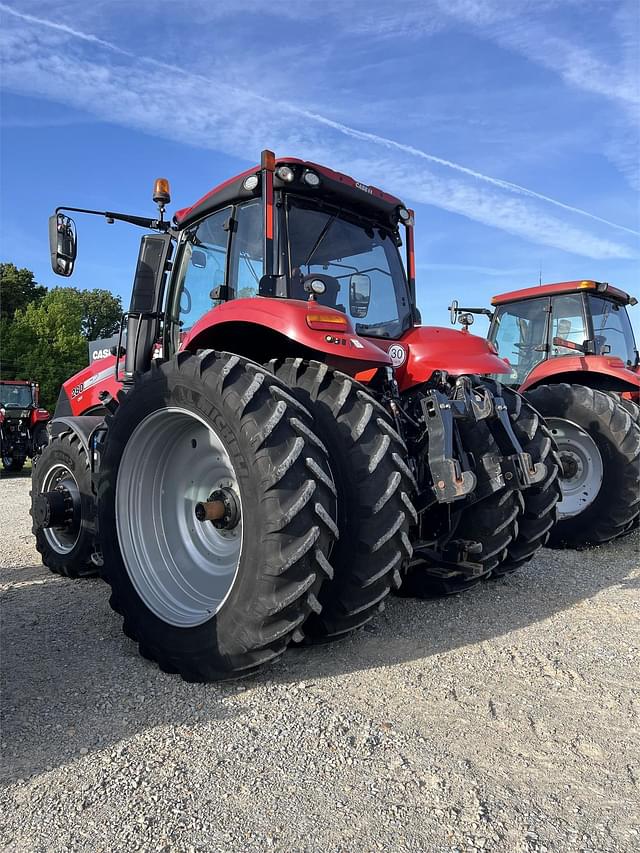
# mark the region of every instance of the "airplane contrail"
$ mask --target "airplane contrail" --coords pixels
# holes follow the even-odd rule
[[[329,127],[346,136],[405,153],[460,173],[510,192],[550,204],[559,208],[639,237],[639,231],[603,218],[575,206],[563,202],[515,183],[487,175],[450,160],[439,157],[407,144],[376,134],[354,128],[309,110],[287,103],[286,108],[294,113],[324,126]],[[10,6],[0,2],[0,10],[26,22],[50,28],[81,40],[98,45],[118,54],[139,61],[143,61],[184,76],[205,81],[210,84],[214,82],[202,75],[191,72],[179,66],[129,51],[111,42],[60,23],[18,11]],[[249,94],[257,100],[266,103],[271,103],[270,99],[259,94],[242,90],[243,96]],[[235,87],[226,87],[233,91]]]

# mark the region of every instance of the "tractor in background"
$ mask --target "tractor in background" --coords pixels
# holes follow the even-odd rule
[[[159,178],[153,194],[160,213],[155,219],[110,212],[60,207],[49,220],[53,272],[69,276],[78,252],[73,210],[139,225],[155,232],[142,237],[129,312],[122,320],[127,343],[63,383],[51,429],[51,441],[33,470],[32,511],[36,544],[50,570],[72,577],[98,571],[111,587],[111,606],[123,617],[123,629],[160,668],[197,681],[246,676],[281,654],[290,642],[321,642],[347,635],[380,612],[390,591],[401,589],[416,595],[460,591],[486,577],[514,571],[544,543],[555,520],[559,463],[543,421],[518,393],[482,377],[509,370],[484,339],[456,331],[421,326],[415,301],[414,216],[399,198],[320,165],[263,151],[260,164],[227,181],[167,221],[168,182]]]
[[[492,300],[493,310],[450,306],[452,323],[460,322],[467,329],[475,312],[490,316],[488,341],[509,364],[510,373],[497,377],[504,386],[519,390],[545,419],[557,444],[562,465],[561,483],[562,499],[558,505],[558,522],[550,537],[551,546],[578,548],[605,543],[637,526],[640,510],[640,360],[626,306],[638,304],[635,297],[604,282],[581,280],[536,286],[497,295]]]
[[[0,385],[0,452],[4,470],[8,472],[20,472],[28,458],[34,458],[48,442],[47,425],[51,417],[49,412],[39,406],[39,385],[33,381],[15,380],[1,380]]]

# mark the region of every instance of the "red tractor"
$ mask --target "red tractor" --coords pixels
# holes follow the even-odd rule
[[[51,417],[49,412],[39,406],[39,386],[35,382],[19,380],[1,380],[0,385],[0,453],[5,472],[17,472],[22,469],[28,457],[34,458],[47,443],[48,438],[46,426]]]
[[[289,642],[315,642],[343,636],[373,618],[392,589],[420,595],[458,591],[491,575],[507,574],[530,557],[545,541],[554,522],[559,464],[543,421],[517,393],[481,377],[508,369],[488,342],[464,332],[420,326],[415,300],[413,215],[397,197],[321,166],[263,151],[261,164],[220,185],[167,222],[168,183],[159,178],[154,192],[159,218],[83,210],[157,231],[143,236],[126,326],[126,345],[68,380],[62,388],[51,430],[53,438],[34,469],[32,514],[37,546],[50,570],[73,577],[98,570],[112,588],[111,606],[123,616],[125,633],[139,643],[141,653],[187,679],[208,680],[247,675],[283,652]],[[76,228],[65,207],[50,219],[52,266],[58,274],[71,275],[77,252]]]
[[[492,301],[495,310],[459,308],[456,302],[451,307],[453,323],[460,320],[467,329],[471,313],[483,313],[491,317],[488,340],[509,363],[510,375],[499,377],[503,385],[519,390],[545,419],[556,441],[562,464],[562,499],[558,506],[558,521],[549,543],[557,547],[581,547],[605,543],[637,525],[640,508],[640,380],[639,358],[626,306],[637,304],[637,299],[607,283],[585,280],[536,286],[495,296]]]

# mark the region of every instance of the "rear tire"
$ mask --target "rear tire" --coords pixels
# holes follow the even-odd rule
[[[522,490],[523,509],[518,521],[518,534],[509,545],[506,559],[492,570],[492,577],[496,578],[510,574],[531,560],[535,553],[548,542],[557,518],[557,503],[561,499],[560,476],[561,464],[548,427],[529,403],[518,392],[492,382],[496,396],[501,396],[508,410],[513,429],[524,451],[531,455],[533,463],[544,462],[547,472],[541,483]]]
[[[321,444],[309,427],[306,412],[263,368],[237,355],[207,351],[196,354],[185,352],[137,377],[132,391],[120,395],[116,413],[107,416],[108,432],[102,458],[98,503],[104,561],[103,576],[112,587],[111,606],[124,617],[123,632],[139,643],[140,653],[168,672],[178,672],[186,681],[212,681],[247,676],[282,654],[309,614],[321,608],[317,597],[327,573],[327,557],[336,531],[334,487]],[[224,546],[209,521],[194,521],[194,507],[217,485],[201,473],[214,463],[212,453],[229,460],[241,510],[240,544],[230,570],[216,574],[212,561]],[[121,464],[128,445],[137,435],[157,449],[157,464],[142,466],[137,485]],[[199,423],[204,442],[178,430],[169,445],[158,432],[176,412],[188,426]],[[175,461],[193,452],[193,462],[176,470]],[[122,506],[147,508],[145,512],[121,513]],[[144,495],[140,493],[147,483],[156,483]],[[141,548],[129,548],[130,541],[141,542]]]
[[[33,502],[40,493],[53,489],[58,481],[69,474],[78,486],[80,517],[73,535],[55,528],[41,528],[33,521],[32,531],[35,536],[37,549],[41,555],[43,563],[52,573],[71,578],[83,578],[97,575],[98,569],[91,559],[95,549],[95,503],[92,493],[91,474],[86,453],[76,434],[70,431],[52,437],[50,442],[33,462],[31,495],[32,499],[31,515],[35,518]]]
[[[275,373],[312,413],[317,434],[326,446],[337,489],[339,538],[332,551],[330,560],[335,573],[333,579],[324,585],[319,595],[322,611],[309,617],[304,629],[305,639],[311,643],[340,638],[368,622],[381,610],[390,591],[400,587],[404,567],[412,553],[408,527],[417,518],[410,497],[413,490],[412,477],[406,463],[406,447],[394,428],[387,412],[360,383],[322,363],[296,358],[270,364]]]
[[[558,444],[563,467],[562,487],[563,497],[558,506],[558,522],[551,532],[549,545],[558,548],[579,548],[602,544],[625,532],[633,523],[640,509],[640,429],[626,409],[609,394],[584,386],[563,383],[538,387],[526,393],[527,399],[550,423],[551,432]],[[579,448],[580,437],[584,435],[585,449]],[[584,462],[588,458],[595,459],[593,464]],[[567,471],[573,472],[570,480],[566,475]]]

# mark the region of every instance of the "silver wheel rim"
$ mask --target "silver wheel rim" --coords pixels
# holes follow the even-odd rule
[[[79,514],[81,506],[81,499],[79,487],[73,472],[65,465],[61,463],[57,463],[47,471],[43,481],[41,492],[52,491],[59,487],[65,488],[71,496]],[[71,528],[67,526],[59,527],[41,528],[45,538],[54,550],[61,554],[68,554],[73,550],[79,539],[81,527],[81,518],[76,518],[77,523]]]
[[[116,526],[122,557],[129,576],[140,598],[153,613],[168,624],[180,627],[194,627],[207,621],[220,610],[229,595],[236,577],[242,549],[242,506],[235,471],[222,440],[206,421],[189,410],[179,408],[160,409],[146,417],[136,428],[129,439],[122,457],[116,484]],[[232,530],[219,530],[209,521],[201,522],[196,519],[195,507],[198,502],[207,500],[213,491],[222,488],[233,489],[240,509],[240,520]]]
[[[592,504],[599,492],[602,484],[604,468],[600,452],[592,436],[580,426],[572,421],[556,418],[545,418],[558,447],[563,467],[560,482],[563,496],[557,506],[559,519],[577,516]]]

